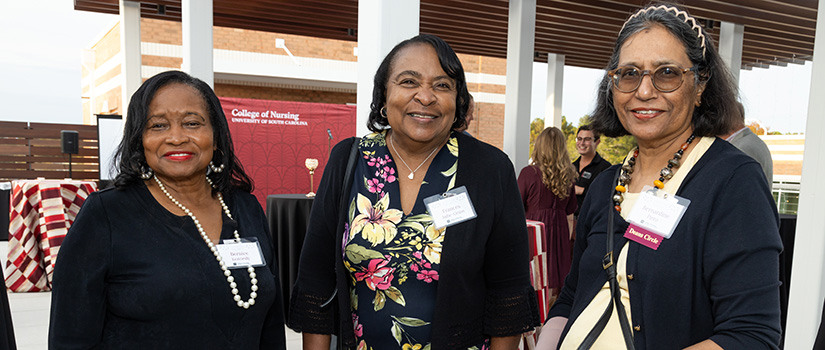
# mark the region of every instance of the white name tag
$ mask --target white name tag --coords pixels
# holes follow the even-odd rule
[[[423,199],[429,213],[433,219],[435,227],[439,229],[457,224],[477,217],[476,213],[467,192],[466,187],[462,186],[441,194]]]
[[[690,203],[689,199],[676,196],[649,186],[645,186],[638,199],[627,218],[628,222],[635,224],[653,232],[665,238],[670,238]]]
[[[237,243],[234,239],[224,240],[222,244],[215,245],[218,251],[227,268],[231,269],[253,267],[266,266],[258,240],[254,239],[242,239]]]

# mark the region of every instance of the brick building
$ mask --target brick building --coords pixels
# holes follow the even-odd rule
[[[215,26],[213,30],[215,83],[214,88],[218,96],[271,100],[349,104],[356,104],[357,42],[327,39]],[[121,70],[120,33],[119,24],[115,23],[90,45],[82,69],[82,93],[85,98],[82,111],[84,123],[93,125],[96,121],[94,114],[122,114],[125,109],[121,104],[121,88],[123,81]],[[469,89],[476,102],[475,118],[467,131],[480,139],[501,148],[503,144],[504,100],[506,63],[505,59],[474,55],[458,54],[465,70]],[[180,22],[141,18],[140,26],[142,63],[141,74],[144,80],[165,70],[182,68],[182,31]],[[286,49],[276,47],[276,39],[283,39]]]
[[[796,214],[798,206],[801,183],[801,178],[803,157],[805,141],[805,135],[760,135],[759,137],[766,143],[771,153],[773,164],[773,185],[772,191],[780,213],[787,214]]]

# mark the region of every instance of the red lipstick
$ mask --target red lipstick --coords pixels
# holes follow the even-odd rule
[[[173,152],[168,152],[164,154],[164,157],[171,160],[176,161],[185,161],[190,159],[193,157],[193,153],[180,151],[171,151]]]

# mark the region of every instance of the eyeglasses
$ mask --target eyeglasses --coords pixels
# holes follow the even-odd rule
[[[585,138],[580,137],[576,137],[576,142],[590,142],[594,141],[594,138],[590,137],[583,137]]]
[[[610,77],[614,87],[621,92],[628,93],[636,91],[640,85],[645,75],[650,75],[652,80],[653,85],[658,91],[667,93],[677,90],[682,84],[686,73],[690,71],[696,72],[696,67],[685,68],[681,68],[677,66],[661,66],[651,72],[650,70],[640,70],[634,67],[621,67],[608,72],[608,76]]]

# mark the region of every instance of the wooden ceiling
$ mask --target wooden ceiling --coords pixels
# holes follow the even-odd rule
[[[744,24],[744,38],[742,58],[742,69],[799,63],[812,59],[818,1],[814,0],[686,0],[680,2],[694,16],[702,21],[717,43],[721,21]],[[649,0],[537,0],[535,62],[546,62],[547,53],[565,54],[565,65],[602,69],[610,56],[615,38],[625,19]],[[324,0],[302,1],[266,0],[213,0],[214,25],[221,26],[352,41],[357,41],[358,0]],[[508,19],[508,0],[420,0],[420,32],[437,35],[448,41],[457,52],[504,58],[506,54]],[[147,0],[141,2],[141,17],[178,21],[181,19],[181,0]],[[118,14],[118,0],[75,0],[75,10]]]

